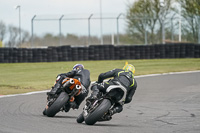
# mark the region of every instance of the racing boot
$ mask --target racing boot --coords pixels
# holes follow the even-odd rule
[[[79,108],[78,104],[74,101],[72,102],[70,102],[70,107],[75,110],[77,110]]]
[[[108,121],[112,119],[112,117],[109,113],[99,119],[98,121],[100,122],[103,121]]]
[[[122,105],[116,105],[118,106],[114,106],[110,111],[109,109],[109,113],[111,116],[115,114],[116,113],[120,113],[123,109]]]
[[[64,106],[64,110],[65,112],[69,112],[69,111],[71,107],[69,103]]]
[[[108,112],[105,116],[99,119],[98,121],[108,121],[112,119],[112,115],[114,115],[116,113],[120,113],[123,109],[122,105],[117,105],[119,106],[116,106],[110,110]]]

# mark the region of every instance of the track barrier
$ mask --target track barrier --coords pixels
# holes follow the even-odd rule
[[[0,63],[9,63],[32,62],[46,62],[69,61],[74,61],[97,60],[111,60],[134,59],[154,59],[177,58],[200,58],[200,45],[198,44],[188,44],[181,43],[179,44],[166,44],[144,45],[122,45],[118,46],[112,45],[91,45],[88,47],[83,47],[61,46],[57,47],[39,48],[0,48]]]

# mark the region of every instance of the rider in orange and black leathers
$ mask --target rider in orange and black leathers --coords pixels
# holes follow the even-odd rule
[[[59,81],[61,85],[63,79],[66,77],[78,79],[81,83],[82,90],[80,94],[77,96],[75,96],[75,100],[69,104],[71,105],[69,109],[69,107],[66,107],[65,110],[66,112],[69,111],[70,108],[76,109],[78,109],[80,105],[85,98],[86,97],[87,97],[89,90],[88,91],[91,82],[90,79],[90,74],[89,70],[83,68],[85,67],[81,64],[76,64],[70,72],[66,73],[59,74],[57,77],[61,77],[63,78]]]

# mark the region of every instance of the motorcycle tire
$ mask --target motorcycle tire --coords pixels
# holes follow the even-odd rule
[[[46,107],[43,111],[43,115],[46,115]]]
[[[76,118],[77,123],[82,123],[84,121],[84,117],[82,113],[77,117],[77,120]]]
[[[85,123],[88,125],[93,125],[107,112],[111,106],[111,101],[107,99],[104,99],[100,105],[90,114],[85,118]]]
[[[58,97],[50,107],[49,106],[47,110],[46,108],[46,115],[49,117],[54,117],[66,103],[69,99],[69,97],[67,93],[65,92],[61,92],[61,93]]]

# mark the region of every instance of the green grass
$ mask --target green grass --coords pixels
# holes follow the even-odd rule
[[[48,89],[54,84],[56,76],[60,73],[65,73],[71,70],[74,64],[80,63],[84,64],[85,68],[89,69],[91,73],[91,81],[95,81],[100,73],[108,71],[115,68],[122,68],[124,65],[126,60],[117,60],[112,61],[78,61],[64,62],[42,63],[0,63],[0,95],[13,94],[29,92],[34,91],[44,90]],[[194,59],[188,58],[186,59],[164,59],[142,60],[127,60],[127,61],[135,66],[136,70],[135,75],[141,75],[159,73],[163,73],[183,71],[200,70],[200,58]]]

